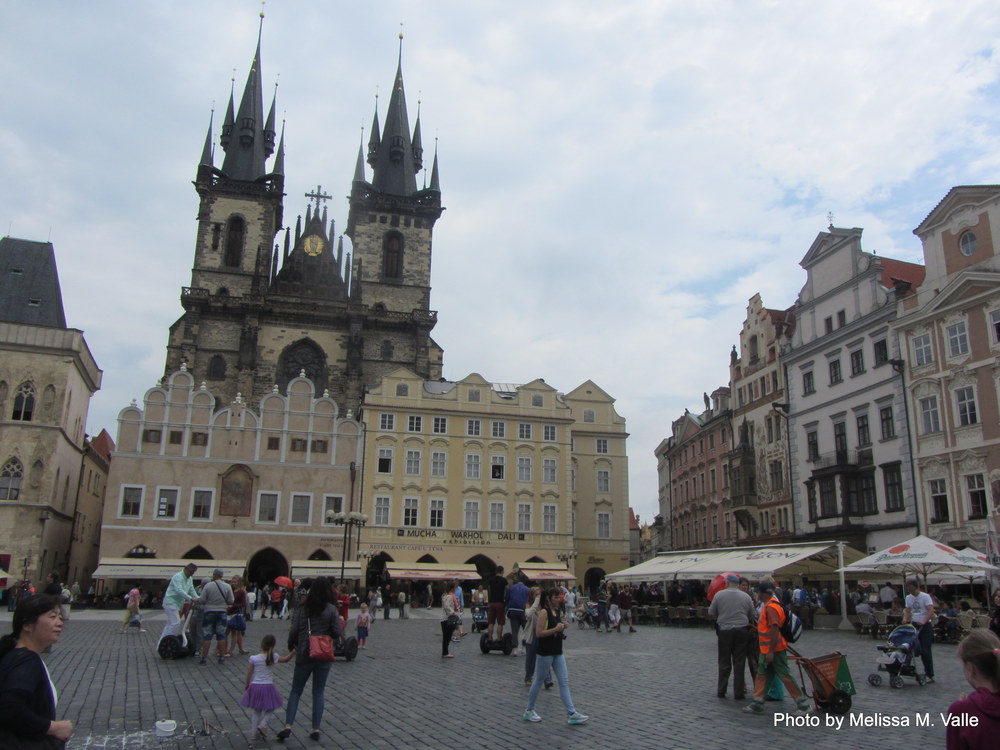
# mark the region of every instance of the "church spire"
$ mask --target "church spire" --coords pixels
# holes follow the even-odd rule
[[[283,120],[281,134],[271,173],[283,176],[284,170],[284,129],[285,125]]]
[[[376,161],[379,148],[381,133],[378,114],[378,97],[376,93],[375,105],[375,109],[368,147],[367,161],[374,168]]]
[[[400,196],[409,196],[417,191],[413,147],[409,129],[401,67],[402,41],[403,36],[400,32],[400,45],[398,65],[380,143],[376,153],[373,168],[374,174],[372,183],[374,187],[383,193]]]
[[[199,167],[204,167],[213,168],[212,142],[212,134],[214,115],[214,108],[213,110],[210,119],[202,154],[201,159],[199,163]]]
[[[440,193],[439,171],[438,164],[437,139],[435,139],[435,149],[431,175],[430,190]]]
[[[356,168],[353,180],[355,182],[365,182],[364,154],[363,147],[363,141],[359,145],[358,158],[357,156]]]
[[[227,178],[238,180],[255,181],[266,173],[265,162],[269,153],[263,111],[261,75],[261,42],[263,18],[262,13],[256,50],[247,79],[240,104],[229,133],[223,135],[228,141],[224,146],[226,153],[221,170]],[[273,150],[273,134],[270,143]]]

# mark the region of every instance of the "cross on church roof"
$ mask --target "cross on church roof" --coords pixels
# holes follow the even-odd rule
[[[321,185],[318,185],[315,192],[306,193],[304,196],[316,202],[316,209],[319,210],[321,201],[331,200],[332,196],[323,192]]]

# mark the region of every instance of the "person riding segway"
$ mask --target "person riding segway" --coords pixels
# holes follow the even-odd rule
[[[506,622],[505,613],[505,605],[508,583],[503,574],[504,570],[503,566],[497,566],[495,575],[486,582],[488,593],[488,613],[487,632],[483,634],[480,640],[480,648],[482,653],[486,654],[494,650],[502,651],[506,656],[514,651],[515,643],[512,633],[503,633]]]

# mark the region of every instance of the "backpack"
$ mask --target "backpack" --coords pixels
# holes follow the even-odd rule
[[[785,639],[787,643],[793,643],[797,642],[803,631],[803,625],[800,618],[794,613],[788,605],[781,605],[784,616],[784,620],[779,629],[781,636]]]

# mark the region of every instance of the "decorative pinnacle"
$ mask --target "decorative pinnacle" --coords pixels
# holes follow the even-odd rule
[[[264,12],[265,0],[262,0],[261,5],[261,10],[259,14],[260,19],[261,18],[262,20],[265,16]]]
[[[306,193],[305,197],[315,201],[317,211],[320,207],[320,201],[326,201],[332,199],[331,195],[323,193],[321,185],[318,185],[315,192]]]

